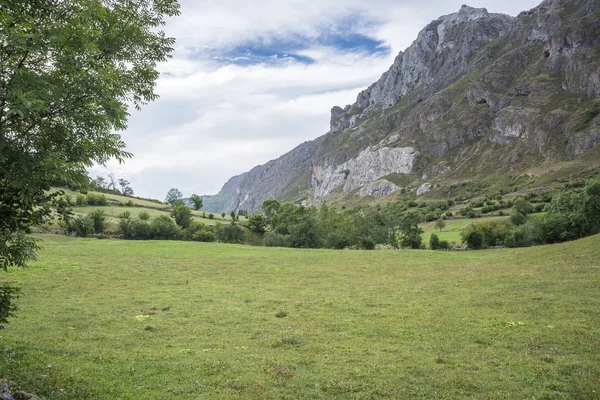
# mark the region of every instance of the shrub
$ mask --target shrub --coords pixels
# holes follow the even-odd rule
[[[150,224],[153,239],[162,240],[176,240],[182,237],[181,230],[173,220],[165,215],[159,216],[153,219]]]
[[[81,194],[77,194],[75,202],[77,206],[82,207],[86,206],[88,204],[87,202],[87,198],[85,195]]]
[[[512,223],[517,226],[525,224],[527,221],[527,216],[522,213],[517,211],[513,211],[513,213],[510,218]]]
[[[265,246],[270,247],[285,247],[286,245],[286,236],[283,235],[275,232],[266,232],[263,238],[263,242]]]
[[[504,244],[506,237],[506,227],[503,223],[497,222],[483,222],[481,223],[475,223],[468,226],[461,232],[461,236],[463,243],[467,245],[468,248],[475,249],[479,249],[488,246],[495,246]]]
[[[318,228],[317,224],[313,218],[306,216],[297,223],[291,226],[290,229],[290,241],[291,247],[298,248],[317,248],[321,247],[321,239],[319,236]]]
[[[149,221],[151,217],[148,211],[144,210],[142,210],[138,215],[139,220],[144,221]]]
[[[365,250],[374,250],[376,246],[376,244],[372,237],[368,236],[364,237],[360,237],[358,240],[358,248]]]
[[[94,229],[92,220],[90,218],[81,216],[76,216],[78,217],[68,219],[61,221],[61,225],[64,232],[68,235],[72,235],[80,237],[86,237],[90,234],[94,233]]]
[[[440,240],[438,236],[436,234],[432,234],[430,240],[430,246],[431,250],[435,250],[448,249],[450,248],[450,245],[448,241],[444,240]]]
[[[263,233],[265,232],[266,222],[266,218],[261,214],[258,214],[251,216],[248,220],[247,224],[246,224],[251,231],[258,233]]]
[[[97,194],[91,193],[87,195],[87,204],[89,205],[104,206],[107,204],[108,200],[103,194]]]
[[[217,224],[215,228],[215,234],[218,241],[225,243],[242,243],[245,237],[243,230],[239,226],[227,224],[228,225]]]
[[[215,233],[211,231],[207,230],[196,231],[191,237],[192,242],[193,241],[202,242],[214,242],[216,239]]]
[[[182,204],[178,204],[173,207],[171,214],[177,225],[185,229],[189,226],[192,220],[192,210],[186,206]]]
[[[483,237],[482,233],[477,230],[470,228],[474,225],[470,225],[472,226],[468,227],[461,232],[461,238],[463,243],[469,248],[474,249],[478,249],[482,248],[484,244]]]
[[[513,213],[520,213],[524,215],[527,215],[531,213],[535,210],[533,206],[526,200],[523,198],[518,198],[514,200],[513,205]]]
[[[119,224],[119,230],[121,234],[124,239],[145,240],[152,239],[152,230],[150,225],[148,221],[144,221],[137,219],[122,219]]]
[[[188,227],[184,232],[184,239],[187,240],[202,242],[213,242],[216,238],[214,233],[204,224],[196,221],[192,221]]]
[[[505,241],[505,245],[512,248],[517,247],[523,247],[532,246],[541,243],[541,239],[538,226],[533,223],[529,222],[517,227],[512,227],[507,233]]]
[[[89,217],[91,221],[94,233],[98,234],[102,234],[106,230],[107,224],[107,217],[104,211],[100,209],[96,209],[89,214]]]

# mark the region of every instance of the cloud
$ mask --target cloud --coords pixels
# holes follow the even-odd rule
[[[343,4],[336,0],[309,2],[305,0],[261,0],[252,2],[237,0],[181,0],[182,15],[169,21],[166,28],[168,34],[178,39],[173,60],[160,66],[161,75],[156,89],[161,98],[138,112],[132,112],[128,129],[121,133],[134,157],[122,165],[112,162],[106,168],[96,167],[89,171],[93,176],[110,172],[131,181],[137,195],[162,199],[170,187],[177,187],[186,194],[215,194],[229,178],[279,156],[305,141],[313,139],[327,132],[329,127],[329,112],[332,106],[353,103],[359,91],[378,79],[390,66],[398,52],[408,47],[426,24],[442,15],[457,11],[463,1],[370,0],[346,0]],[[497,2],[477,0],[470,5],[515,15],[520,11],[535,6],[538,2],[529,0]]]

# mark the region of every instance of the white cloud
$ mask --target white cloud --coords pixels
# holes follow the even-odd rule
[[[397,53],[407,47],[426,24],[442,15],[458,10],[463,1],[365,0],[321,0],[317,2],[302,0],[201,0],[181,0],[183,15],[168,22],[167,33],[178,38],[174,59],[160,66],[162,75],[156,88],[161,98],[138,112],[133,112],[128,129],[122,135],[134,157],[123,165],[109,162],[109,170],[131,181],[137,195],[162,199],[170,187],[178,187],[186,195],[215,193],[230,177],[277,157],[301,143],[327,133],[329,121],[329,111],[332,106],[353,103],[359,91],[378,79],[389,67]],[[266,44],[288,40],[298,40],[299,36],[306,44],[305,48],[297,49],[296,54],[314,59],[311,65],[291,61],[256,65],[224,65],[199,56],[202,52],[229,48],[251,42]],[[340,29],[338,21],[350,18],[355,31],[382,41],[392,49],[389,54],[374,54],[367,52],[350,52],[326,46],[316,40],[323,29]],[[515,15],[520,11],[535,6],[537,1],[506,1],[501,4],[487,0],[476,0],[470,5]],[[92,169],[91,175],[110,172],[100,167]]]

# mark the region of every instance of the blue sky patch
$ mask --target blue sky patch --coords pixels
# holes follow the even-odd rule
[[[194,58],[206,58],[226,65],[231,64],[244,66],[260,64],[283,64],[291,62],[306,64],[312,64],[316,60],[300,54],[303,50],[316,46],[328,47],[338,51],[358,53],[369,55],[379,54],[387,55],[391,50],[384,42],[363,34],[365,28],[376,23],[372,21],[367,21],[356,15],[351,15],[340,19],[330,25],[319,28],[319,33],[315,38],[302,35],[287,35],[283,38],[276,35],[242,43],[230,48],[204,50],[196,53]]]

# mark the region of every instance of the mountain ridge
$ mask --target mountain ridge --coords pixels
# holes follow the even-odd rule
[[[256,211],[267,198],[313,204],[345,198],[364,198],[392,197],[403,188],[415,192],[427,182],[435,190],[462,179],[484,178],[498,174],[491,166],[518,174],[546,162],[573,161],[594,148],[600,140],[600,122],[596,112],[600,93],[600,12],[596,0],[546,0],[538,6],[515,17],[489,13],[485,9],[463,6],[458,12],[441,17],[427,25],[408,48],[399,54],[390,68],[379,80],[358,94],[356,102],[343,108],[336,106],[331,109],[331,131],[314,140],[303,143],[284,155],[232,178],[223,187],[211,211],[245,210]],[[206,196],[205,204],[216,198]]]

